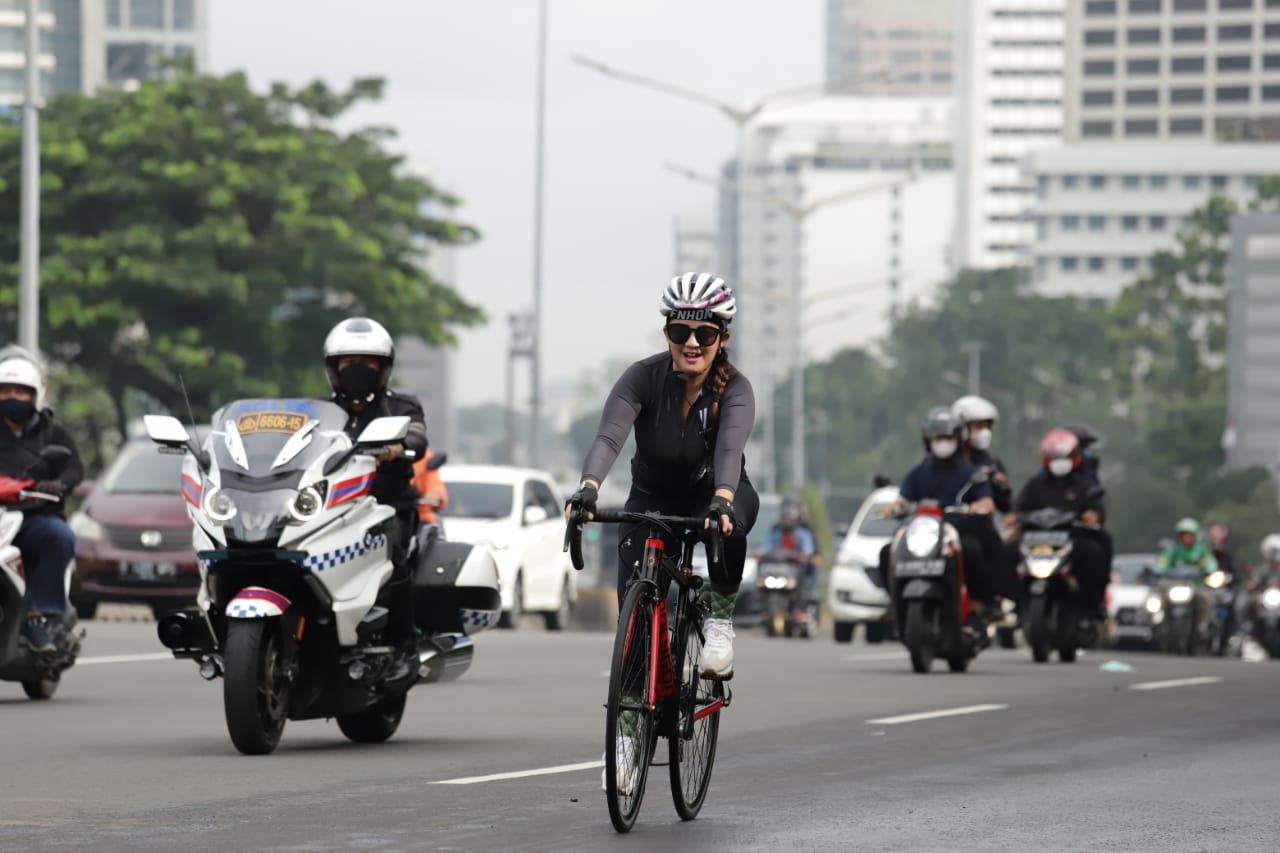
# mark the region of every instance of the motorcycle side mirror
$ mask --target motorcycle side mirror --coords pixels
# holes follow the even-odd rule
[[[364,448],[381,447],[401,441],[406,437],[410,423],[410,417],[402,415],[376,418],[369,423],[360,434],[355,443],[359,447]]]
[[[990,478],[988,474],[984,471],[978,469],[971,477],[969,481],[969,485],[980,485],[989,482]]]
[[[190,438],[185,428],[176,417],[164,415],[144,415],[144,426],[147,434],[153,442],[162,446],[175,448],[186,447],[190,442]]]
[[[1100,486],[1096,486],[1090,490],[1086,496],[1087,500],[1092,500],[1101,498],[1106,495],[1106,489]]]
[[[448,453],[442,453],[440,454],[433,454],[432,458],[429,460],[426,466],[428,470],[436,470],[446,463],[448,458]]]
[[[40,459],[51,464],[64,463],[72,457],[72,451],[67,446],[52,444],[43,448],[39,454]]]
[[[892,479],[886,475],[882,474],[876,474],[873,478],[873,487],[878,489],[887,487],[892,485]]]

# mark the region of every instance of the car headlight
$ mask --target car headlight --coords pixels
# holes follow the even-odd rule
[[[913,556],[921,558],[930,556],[934,552],[941,534],[941,525],[937,520],[930,518],[916,518],[911,521],[906,530],[905,537],[907,549]]]
[[[69,521],[69,527],[78,539],[85,540],[102,540],[102,529],[100,524],[85,512],[79,511],[72,515]]]
[[[225,523],[234,518],[237,512],[236,506],[229,496],[217,487],[211,486],[205,492],[202,505],[205,513],[214,521],[220,523]]]
[[[1168,597],[1171,603],[1182,604],[1189,602],[1192,598],[1194,593],[1192,587],[1179,585],[1170,588],[1168,592]]]
[[[1154,614],[1160,612],[1162,609],[1162,601],[1157,597],[1151,597],[1146,600],[1145,608],[1148,612]]]
[[[1274,588],[1269,588],[1264,593],[1262,598],[1264,606],[1270,609],[1275,609],[1280,608],[1280,589]]]
[[[1058,564],[1058,560],[1051,558],[1045,559],[1028,559],[1028,570],[1032,577],[1039,579],[1047,579],[1053,574]]]
[[[314,487],[307,487],[297,493],[290,505],[290,515],[296,522],[303,523],[311,521],[318,515],[323,507],[324,501],[319,492]]]
[[[1224,571],[1220,570],[1216,570],[1207,577],[1205,582],[1208,587],[1214,589],[1219,589],[1226,583],[1226,575]]]

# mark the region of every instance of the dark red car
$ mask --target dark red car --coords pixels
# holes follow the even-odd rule
[[[158,613],[194,602],[200,581],[192,541],[192,528],[179,487],[183,456],[164,454],[147,438],[127,442],[97,481],[91,483],[79,511],[69,520],[76,537],[76,576],[70,596],[81,618],[92,618],[100,601],[150,604]]]

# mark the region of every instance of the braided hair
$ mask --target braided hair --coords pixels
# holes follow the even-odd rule
[[[712,397],[712,401],[708,414],[708,420],[711,425],[718,425],[720,410],[720,399],[727,385],[738,372],[729,360],[727,346],[722,343],[720,348],[716,355],[712,370],[706,381]]]

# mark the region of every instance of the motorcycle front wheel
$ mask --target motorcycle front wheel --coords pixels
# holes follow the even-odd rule
[[[1046,663],[1049,659],[1051,648],[1051,637],[1057,632],[1051,631],[1052,613],[1046,597],[1042,595],[1031,598],[1028,607],[1027,623],[1025,635],[1032,652],[1034,663]]]
[[[275,620],[262,619],[246,620],[229,620],[224,661],[224,707],[228,732],[237,750],[246,755],[270,754],[277,746],[287,719],[290,689],[286,674],[286,663]]]
[[[923,600],[911,600],[907,605],[904,632],[904,641],[909,651],[913,671],[921,674],[930,672],[936,652],[936,637],[933,622]]]

